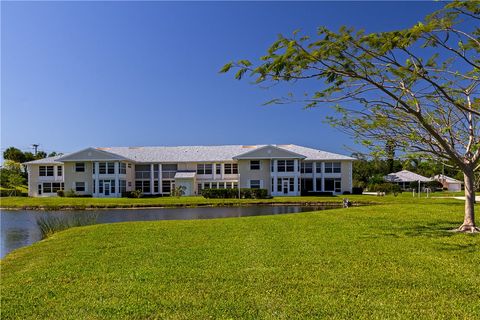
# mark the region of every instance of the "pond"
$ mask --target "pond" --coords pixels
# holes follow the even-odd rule
[[[53,216],[57,217],[77,215],[85,215],[86,212],[90,213],[94,213],[98,215],[96,223],[109,223],[135,221],[172,220],[181,220],[204,219],[238,217],[281,214],[314,211],[332,208],[333,207],[293,206],[246,206],[242,207],[208,207],[186,208],[166,208],[144,209],[120,209],[77,211],[41,211],[17,210],[13,211],[7,210],[0,210],[1,231],[0,258],[2,258],[8,253],[14,249],[29,245],[42,239],[41,234],[36,222],[38,217],[43,216]]]

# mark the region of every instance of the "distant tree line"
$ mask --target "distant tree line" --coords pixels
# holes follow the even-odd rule
[[[400,159],[395,159],[391,157],[378,157],[368,158],[362,154],[356,153],[352,155],[358,160],[353,162],[353,186],[356,187],[368,188],[370,186],[383,183],[385,182],[384,177],[389,174],[403,170],[408,170],[426,177],[429,178],[442,173],[450,177],[463,181],[463,174],[460,169],[449,163],[443,163],[427,159],[410,158]]]
[[[28,175],[26,171],[26,167],[23,163],[30,161],[41,159],[58,155],[56,152],[52,152],[47,155],[47,153],[43,151],[38,151],[35,155],[31,152],[24,152],[17,148],[13,147],[8,147],[3,153],[4,162],[0,170],[0,186],[8,190],[2,193],[2,195],[16,195],[18,192],[18,188],[27,184]]]

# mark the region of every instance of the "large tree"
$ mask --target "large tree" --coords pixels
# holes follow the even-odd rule
[[[453,163],[461,169],[464,175],[466,201],[464,222],[457,230],[474,232],[480,230],[475,226],[474,205],[475,198],[474,183],[474,172],[479,169],[480,155],[480,98],[479,94],[480,76],[480,6],[478,1],[466,2],[453,2],[427,17],[424,22],[407,29],[367,34],[344,26],[335,32],[323,27],[319,28],[316,37],[302,36],[296,31],[291,37],[280,36],[270,47],[259,63],[242,60],[226,64],[220,72],[228,72],[231,68],[238,69],[234,78],[241,79],[246,74],[256,78],[256,83],[271,82],[293,82],[298,85],[305,81],[313,81],[318,84],[318,90],[305,94],[299,99],[293,93],[274,99],[269,103],[287,103],[302,101],[307,108],[331,103],[338,112],[337,116],[327,118],[333,126],[337,126],[371,147],[384,147],[385,141],[395,141],[395,147],[406,152],[417,153]]]
[[[21,150],[14,147],[8,147],[3,153],[3,157],[5,160],[9,160],[21,163],[25,161],[25,156],[23,152]]]

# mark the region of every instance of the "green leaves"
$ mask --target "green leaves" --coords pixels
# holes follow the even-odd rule
[[[230,63],[225,64],[221,69],[219,72],[221,73],[225,73],[229,72],[233,65],[233,62],[228,62]]]

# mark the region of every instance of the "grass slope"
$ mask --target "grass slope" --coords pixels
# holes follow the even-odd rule
[[[368,319],[415,318],[428,319],[477,318],[480,313],[480,291],[478,285],[480,274],[480,236],[444,231],[459,225],[462,219],[462,202],[439,202],[384,205],[333,210],[312,213],[209,220],[141,222],[91,226],[71,229],[28,247],[14,251],[3,260],[1,286],[2,319],[22,319],[45,318],[57,319],[120,318],[137,319],[158,318],[181,319],[246,319],[363,318]]]

